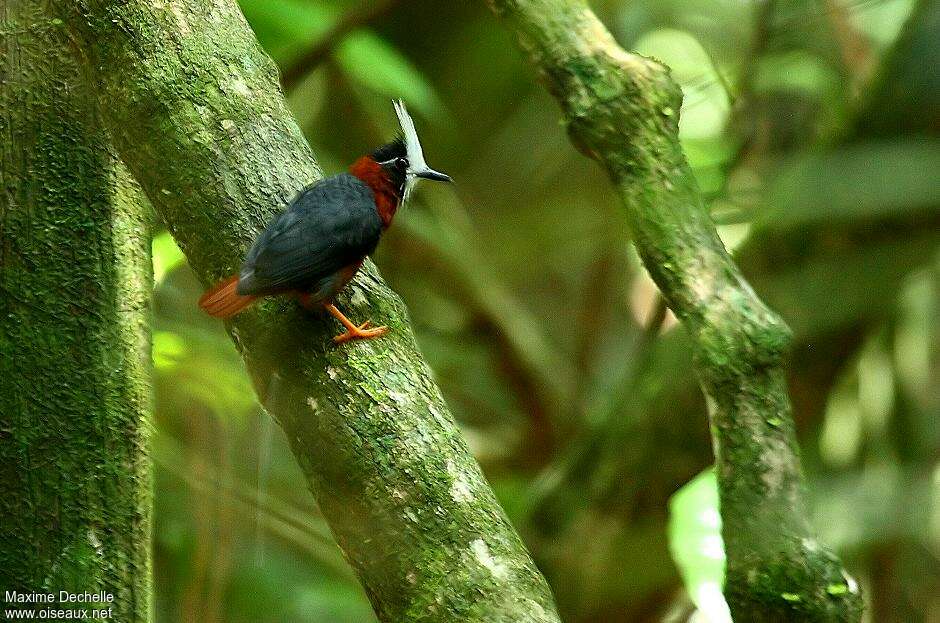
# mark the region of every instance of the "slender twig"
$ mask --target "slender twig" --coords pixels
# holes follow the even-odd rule
[[[678,140],[678,117],[683,97],[667,69],[657,62],[623,50],[582,0],[490,0],[490,6],[511,24],[549,90],[561,104],[573,144],[605,167],[619,192],[640,257],[671,308],[692,337],[695,366],[709,401],[728,562],[725,593],[736,621],[855,621],[860,618],[861,602],[857,584],[846,576],[839,561],[818,542],[808,521],[799,456],[782,364],[792,336],[785,323],[756,296],[722,245]]]
[[[360,6],[344,15],[321,37],[310,47],[289,64],[283,71],[281,77],[281,83],[285,91],[290,91],[298,84],[301,79],[328,57],[339,43],[351,32],[382,17],[394,7],[398,0],[364,0]]]

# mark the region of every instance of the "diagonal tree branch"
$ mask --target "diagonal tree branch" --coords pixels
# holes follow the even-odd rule
[[[709,404],[721,496],[724,535],[728,556],[726,595],[736,621],[857,621],[862,603],[855,582],[846,575],[837,559],[818,543],[807,520],[799,455],[781,363],[791,340],[788,328],[752,291],[723,247],[678,142],[678,124],[682,94],[663,65],[623,50],[582,0],[488,0],[493,11],[509,23],[545,83],[562,106],[573,144],[605,167],[620,193],[640,256],[669,305],[693,337],[696,367]]]
[[[367,265],[340,303],[355,317],[391,326],[389,338],[335,348],[330,340],[332,321],[287,301],[267,301],[240,316],[228,327],[267,410],[278,420],[333,533],[383,621],[558,621],[550,590],[506,518],[466,446],[415,344],[402,303],[384,284],[373,265]],[[163,0],[57,0],[53,3],[71,32],[116,147],[162,217],[198,275],[207,285],[236,271],[249,244],[267,221],[301,188],[320,177],[320,170],[278,91],[276,67],[259,48],[234,0]]]

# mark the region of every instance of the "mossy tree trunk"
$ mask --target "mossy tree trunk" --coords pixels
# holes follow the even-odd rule
[[[46,16],[41,2],[8,0],[0,4],[0,359],[0,590],[24,593],[107,592],[113,596],[112,621],[143,622],[150,620],[151,586],[150,536],[152,483],[147,451],[150,422],[150,291],[149,225],[137,186],[109,150],[107,136],[88,103],[89,98],[68,48],[64,24]]]
[[[740,622],[859,621],[862,601],[856,583],[846,574],[837,558],[818,542],[807,518],[799,454],[782,364],[792,338],[786,324],[757,297],[723,247],[678,140],[678,120],[683,96],[663,64],[623,50],[583,0],[488,0],[492,9],[510,24],[544,82],[563,108],[571,139],[581,151],[605,166],[621,198],[639,254],[668,304],[692,336],[696,369],[709,403],[728,562],[725,593],[734,618]]]
[[[557,622],[551,592],[509,523],[462,438],[416,345],[401,300],[385,286],[373,265],[368,262],[339,303],[351,317],[392,327],[384,339],[336,347],[330,339],[338,327],[325,315],[302,310],[294,301],[266,300],[236,318],[227,328],[245,360],[263,405],[284,430],[325,518],[383,621]],[[236,272],[252,240],[301,188],[321,177],[319,168],[283,101],[273,62],[261,51],[234,0],[94,1],[63,0],[53,3],[70,30],[118,152],[138,180],[205,286]]]

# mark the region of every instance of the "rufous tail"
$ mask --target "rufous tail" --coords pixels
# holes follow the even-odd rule
[[[224,280],[204,294],[199,301],[199,306],[209,315],[218,318],[228,318],[237,314],[253,303],[258,297],[251,295],[239,295],[236,291],[240,277],[236,274]]]

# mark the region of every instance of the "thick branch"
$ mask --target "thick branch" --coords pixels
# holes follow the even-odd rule
[[[108,137],[89,107],[89,94],[80,81],[63,26],[43,13],[42,2],[9,0],[0,4],[0,305],[0,588],[23,593],[106,592],[113,596],[111,619],[133,623],[150,621],[151,586],[150,528],[152,500],[151,464],[147,455],[150,424],[150,219],[139,188],[108,148]],[[53,603],[42,607],[67,610],[75,604]]]
[[[382,621],[557,621],[551,594],[472,458],[417,348],[401,301],[383,283],[373,265],[367,265],[339,302],[353,318],[391,326],[390,337],[338,348],[332,344],[333,320],[285,300],[266,301],[240,316],[228,329],[245,359],[263,404],[282,426],[333,533],[361,581]],[[57,4],[81,51],[120,154],[145,189],[201,279],[207,285],[236,271],[251,241],[294,194],[321,174],[279,91],[275,66],[259,48],[234,0],[99,1],[60,0]]]
[[[800,462],[781,363],[791,338],[787,326],[757,298],[724,249],[680,147],[677,130],[682,93],[660,63],[623,51],[582,0],[489,0],[495,12],[509,21],[542,77],[563,108],[573,142],[582,151],[604,165],[619,190],[640,255],[668,303],[694,338],[696,367],[710,405],[728,560],[726,595],[737,621],[854,621],[860,617],[860,598],[855,583],[847,577],[835,557],[818,544],[806,518]]]

